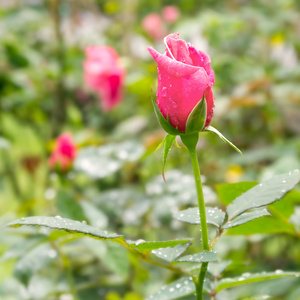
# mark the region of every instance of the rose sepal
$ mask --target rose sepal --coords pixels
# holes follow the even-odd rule
[[[196,149],[196,146],[198,142],[199,137],[199,133],[197,132],[198,133],[188,134],[184,134],[180,136],[181,139],[183,143],[187,148],[190,151],[192,151]]]
[[[165,118],[162,114],[157,105],[154,99],[152,97],[152,101],[155,113],[158,120],[162,128],[168,133],[172,135],[180,135],[184,133],[175,128],[171,125],[168,118],[166,120]]]
[[[179,147],[176,141],[176,135],[167,134],[164,139],[159,145],[156,150],[164,146],[163,155],[163,163],[162,174],[164,181],[166,181],[165,176],[165,169],[167,158],[173,144],[174,142],[176,146]]]
[[[203,129],[205,125],[207,114],[207,105],[204,94],[203,95],[202,100],[198,102],[189,115],[186,124],[185,134],[190,134],[197,133],[203,130]]]
[[[203,130],[205,131],[209,131],[214,133],[218,135],[222,140],[228,144],[234,149],[242,155],[243,155],[240,149],[237,147],[231,142],[226,138],[225,138],[223,134],[221,133],[215,128],[209,125],[210,126],[208,126]]]

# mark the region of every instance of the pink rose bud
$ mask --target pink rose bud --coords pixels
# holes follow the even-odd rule
[[[165,39],[166,50],[164,54],[159,53],[151,47],[147,48],[157,63],[158,67],[158,72],[157,105],[164,118],[169,121],[173,128],[185,133],[186,125],[189,115],[197,104],[202,100],[204,93],[207,107],[207,111],[204,128],[209,125],[213,115],[214,103],[213,93],[211,88],[215,83],[214,73],[210,65],[210,59],[208,55],[201,51],[197,51],[193,46],[178,38],[179,33],[168,35]]]
[[[150,13],[143,19],[142,24],[143,28],[147,34],[151,37],[156,40],[163,38],[166,33],[166,29],[165,28],[164,23],[160,15],[156,13]]]
[[[71,134],[67,133],[65,133],[58,137],[56,141],[54,150],[48,161],[51,168],[59,167],[59,168],[63,170],[67,170],[72,164],[76,156],[76,146],[73,142]]]
[[[119,61],[119,57],[115,50],[111,47],[107,46],[88,46],[85,51],[86,55],[86,59],[84,63],[84,78],[87,85],[90,89],[99,95],[101,100],[102,108],[107,111],[112,109],[119,104],[122,99],[122,93],[125,74],[124,70],[121,66]]]
[[[180,15],[180,11],[179,10],[176,6],[171,5],[169,6],[164,7],[162,12],[163,18],[166,22],[171,23],[172,23],[176,22]]]

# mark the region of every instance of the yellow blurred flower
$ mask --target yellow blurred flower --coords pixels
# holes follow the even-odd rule
[[[273,35],[271,39],[271,45],[274,46],[280,45],[284,43],[285,39],[283,34],[281,33],[277,33]]]
[[[244,172],[243,171],[242,167],[241,167],[238,165],[233,165],[229,166],[225,173],[225,177],[227,182],[230,183],[234,183],[240,181],[241,178]]]

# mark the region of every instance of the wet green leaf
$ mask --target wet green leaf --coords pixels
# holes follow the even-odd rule
[[[193,294],[195,291],[195,286],[192,277],[185,277],[175,281],[170,284],[164,286],[158,291],[147,298],[145,299],[148,300],[166,300],[179,299],[179,298]]]
[[[74,162],[74,168],[78,171],[80,171],[92,178],[103,178],[109,176],[117,171],[127,162],[133,162],[138,160],[143,155],[145,150],[142,145],[134,141],[128,141],[121,143],[110,143],[110,144],[98,147],[86,147],[81,149],[78,154]]]
[[[257,185],[240,196],[233,201],[227,208],[227,213],[230,220],[247,210],[253,208],[264,206],[272,203],[279,200],[288,192],[294,188],[296,184],[300,181],[300,174],[299,170],[294,170],[284,174],[278,175],[264,182]]]
[[[199,209],[200,208],[196,207],[195,208],[191,208],[181,211],[177,212],[174,214],[174,218],[180,221],[192,224],[200,224],[200,216]],[[219,227],[223,224],[225,216],[225,213],[221,210],[217,208],[206,207],[206,215],[207,223],[211,224],[215,226]]]
[[[265,209],[259,209],[254,211],[245,213],[242,214],[233,219],[234,220],[229,221],[222,226],[223,229],[227,229],[238,226],[253,220],[256,219],[266,216],[271,216],[271,214]]]
[[[153,250],[152,253],[156,256],[164,260],[171,262],[173,261],[183,253],[187,250],[187,249],[192,243],[193,242],[189,242],[187,243],[182,245],[182,244],[177,245],[174,247],[160,248],[156,250]]]
[[[217,193],[221,201],[226,205],[230,204],[231,202],[239,196],[244,193],[258,184],[258,182],[237,182],[239,183],[234,183],[218,184],[216,187]]]
[[[182,262],[208,262],[217,261],[218,257],[216,253],[212,251],[202,251],[202,252],[190,255],[185,256],[178,259],[177,260],[177,261]]]
[[[246,284],[251,283],[268,280],[287,277],[299,277],[300,273],[298,272],[285,272],[281,270],[277,270],[274,272],[265,272],[252,274],[250,273],[245,273],[240,276],[241,277],[229,278],[225,278],[216,283],[216,292],[229,288]]]
[[[162,248],[173,247],[179,245],[183,245],[187,243],[191,242],[194,240],[189,238],[189,239],[172,240],[166,241],[147,241],[143,240],[131,241],[128,240],[126,241],[132,249],[135,249],[139,251],[140,252],[147,252],[153,250]]]
[[[43,268],[46,268],[49,263],[57,256],[57,252],[51,248],[49,244],[41,244],[30,251],[20,258],[15,265],[14,270],[14,274],[23,284],[28,285],[29,281],[34,274],[39,270]]]
[[[116,242],[123,243],[124,237],[121,235],[114,233],[110,233],[106,231],[101,230],[95,227],[93,227],[81,222],[63,218],[59,216],[53,217],[35,216],[37,217],[32,217],[24,218],[12,222],[7,225],[11,227],[30,226],[44,226],[52,229],[66,231],[73,234],[83,236],[87,236],[98,239],[103,240],[112,240]]]

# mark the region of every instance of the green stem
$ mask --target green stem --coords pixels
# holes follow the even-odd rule
[[[202,236],[202,240],[203,250],[210,250],[208,236],[208,232],[206,219],[205,204],[204,199],[201,179],[201,175],[196,152],[196,149],[189,149],[189,151],[193,167],[196,186],[198,199],[198,203],[200,215],[200,219]],[[198,282],[196,285],[196,290],[197,300],[203,300],[203,289],[204,281],[207,270],[208,264],[207,262],[203,262],[200,270],[198,278]]]
[[[197,192],[198,199],[198,203],[200,214],[200,219],[202,234],[202,240],[203,250],[207,250],[208,251],[210,250],[208,236],[208,232],[206,219],[205,204],[204,200],[202,184],[200,170],[198,162],[197,154],[196,153],[196,149],[190,150],[189,148],[189,151],[193,167],[194,174]]]
[[[198,160],[196,150],[196,146],[198,139],[198,134],[194,134],[190,135],[184,135],[180,137],[188,149],[191,158],[194,174],[196,187],[197,191],[199,211],[200,215],[200,220],[202,236],[202,242],[203,250],[209,251],[210,249],[208,236],[208,232],[206,219],[205,204],[204,200],[201,176]],[[203,289],[204,281],[207,270],[208,264],[207,262],[203,262],[201,266],[200,273],[199,271],[198,281],[195,280],[196,290],[196,294],[197,300],[203,300]]]
[[[50,242],[50,243],[54,250],[55,249],[59,256],[61,263],[61,264],[65,271],[67,276],[67,280],[69,285],[70,293],[71,293],[73,297],[72,299],[75,300],[79,300],[73,276],[71,267],[70,262],[67,256],[63,253],[62,252],[55,242]]]
[[[61,0],[49,0],[50,8],[51,15],[53,20],[54,32],[56,40],[56,45],[55,54],[59,69],[59,71],[56,82],[56,96],[55,94],[56,102],[53,107],[52,116],[52,137],[56,137],[60,133],[62,125],[65,121],[66,117],[66,102],[67,92],[64,81],[65,76],[66,64],[66,59],[64,43],[63,36],[61,28],[62,20],[60,13]]]

